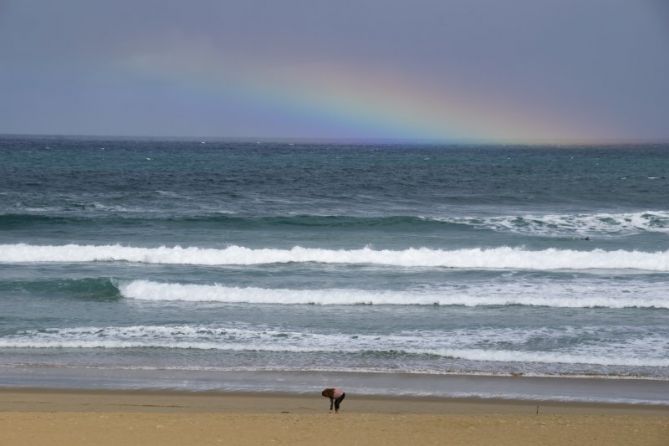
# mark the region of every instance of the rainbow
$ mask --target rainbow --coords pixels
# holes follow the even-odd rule
[[[581,142],[592,139],[592,134],[607,134],[600,128],[583,128],[579,125],[562,120],[548,112],[515,103],[494,103],[481,94],[454,87],[446,79],[438,85],[426,85],[418,79],[404,78],[398,74],[369,67],[352,67],[341,64],[308,64],[293,68],[270,69],[260,66],[237,64],[231,69],[215,55],[195,52],[177,52],[176,57],[171,50],[171,57],[159,54],[145,54],[133,58],[126,66],[132,73],[151,78],[169,79],[183,87],[200,90],[208,96],[225,98],[231,95],[256,107],[272,109],[299,122],[319,121],[331,124],[333,128],[346,129],[349,134],[370,138],[487,143]]]

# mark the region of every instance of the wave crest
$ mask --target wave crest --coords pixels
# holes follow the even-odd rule
[[[532,250],[511,247],[458,249],[450,250],[423,248],[410,248],[402,250],[377,250],[367,247],[356,249],[331,249],[295,247],[290,249],[262,248],[255,249],[235,245],[220,249],[177,246],[150,248],[115,245],[46,245],[6,244],[0,246],[0,262],[9,263],[38,262],[92,262],[121,261],[141,263],[200,265],[255,265],[279,263],[308,262],[332,264],[371,264],[404,267],[439,267],[473,269],[573,270],[602,269],[631,269],[653,271],[669,271],[669,251],[648,252],[620,250],[607,251],[600,249],[586,251],[554,249]]]
[[[480,284],[453,287],[427,291],[410,290],[406,291],[343,289],[271,289],[252,287],[230,287],[217,284],[211,285],[164,283],[142,280],[137,280],[119,284],[120,295],[131,299],[153,301],[219,302],[224,303],[273,304],[289,305],[294,304],[339,305],[431,305],[488,306],[517,305],[580,308],[602,307],[607,308],[669,308],[669,300],[661,297],[666,289],[666,284],[637,284],[607,289],[594,295],[592,290],[598,286],[592,283],[578,284],[532,284],[530,288],[526,284],[506,283]]]
[[[591,213],[531,214],[487,216],[425,216],[403,215],[368,216],[348,215],[315,215],[309,214],[262,216],[246,216],[217,212],[171,214],[165,211],[159,212],[155,209],[143,209],[130,210],[117,206],[110,207],[94,203],[91,209],[112,211],[111,214],[99,215],[68,210],[41,212],[21,212],[0,214],[0,228],[11,229],[28,225],[74,224],[79,225],[96,225],[101,220],[108,222],[134,222],[141,224],[150,221],[164,224],[213,226],[219,228],[250,229],[271,229],[296,227],[315,228],[335,228],[403,230],[486,230],[544,237],[625,236],[646,233],[669,233],[669,211],[655,210],[616,213],[608,212]]]

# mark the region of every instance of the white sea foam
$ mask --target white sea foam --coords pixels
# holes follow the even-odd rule
[[[252,351],[298,353],[349,353],[414,354],[473,361],[582,364],[642,367],[668,367],[669,363],[666,353],[669,342],[664,335],[637,330],[632,327],[576,327],[513,329],[478,328],[431,331],[404,331],[388,334],[378,333],[357,335],[325,332],[299,332],[262,326],[168,325],[153,326],[125,326],[57,328],[42,330],[28,330],[12,335],[0,337],[0,348],[31,348],[50,349],[54,348],[101,349],[154,348],[236,351]],[[619,340],[602,341],[595,344],[577,341],[595,332],[602,338],[615,338]],[[535,350],[537,340],[544,340],[548,350]]]
[[[165,283],[143,280],[119,283],[119,290],[124,297],[138,300],[161,301],[218,302],[226,303],[348,305],[363,304],[386,305],[453,305],[472,306],[495,305],[519,305],[584,308],[591,307],[620,308],[669,308],[669,299],[666,295],[667,283],[646,283],[641,281],[619,285],[613,285],[604,281],[591,281],[566,283],[546,282],[523,283],[519,282],[460,284],[437,289],[396,291],[384,290],[334,289],[272,289],[253,287],[229,287],[218,284],[208,285]]]
[[[480,228],[490,229],[501,232],[512,232],[527,235],[552,236],[596,236],[601,235],[608,236],[631,235],[645,232],[662,233],[669,233],[669,211],[659,210],[649,210],[641,212],[615,213],[547,214],[536,214],[476,217],[437,218],[437,220],[474,226]]]
[[[378,250],[368,247],[346,250],[294,247],[290,249],[260,248],[254,249],[235,245],[220,249],[175,246],[150,248],[115,245],[47,245],[5,244],[0,246],[0,262],[10,263],[33,262],[77,262],[122,261],[144,263],[202,265],[248,265],[299,262],[313,262],[335,264],[373,264],[406,267],[432,267],[541,270],[630,269],[653,271],[669,271],[669,251],[644,252],[640,251],[614,250],[609,251],[598,249],[585,251],[554,249],[536,250],[508,247],[447,250],[424,248],[410,248],[402,250]]]
[[[461,349],[445,349],[436,351],[425,351],[425,353],[474,361],[542,363],[547,364],[579,364],[642,367],[640,366],[655,367],[664,367],[669,366],[669,359],[661,358],[648,358],[624,356],[624,349],[617,352],[596,352],[571,353],[557,352],[532,352],[512,350]]]

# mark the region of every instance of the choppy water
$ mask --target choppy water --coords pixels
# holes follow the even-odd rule
[[[0,367],[85,367],[98,369],[260,371],[346,370],[352,372],[575,375],[634,376],[669,380],[669,146],[563,148],[535,147],[342,146],[182,141],[3,137],[0,141]]]

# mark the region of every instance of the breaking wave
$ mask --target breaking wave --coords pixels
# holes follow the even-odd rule
[[[371,264],[404,267],[438,267],[480,269],[569,270],[606,269],[629,269],[653,271],[669,271],[669,251],[646,252],[640,251],[595,249],[587,251],[558,249],[532,250],[511,247],[479,248],[448,250],[424,248],[410,248],[402,250],[379,250],[368,247],[357,249],[330,249],[295,247],[289,249],[261,248],[255,249],[235,245],[220,249],[176,246],[151,248],[116,245],[47,245],[5,244],[0,246],[0,262],[9,263],[38,262],[103,262],[120,261],[140,263],[202,265],[253,265],[298,262],[310,262],[332,264]]]
[[[586,213],[501,215],[497,216],[424,216],[402,215],[370,216],[326,215],[312,215],[308,214],[264,216],[246,216],[217,212],[194,211],[177,214],[155,209],[136,209],[130,210],[117,206],[105,206],[95,203],[91,209],[112,212],[101,215],[64,210],[43,213],[27,212],[0,213],[0,228],[10,229],[24,227],[28,225],[97,225],[101,222],[125,224],[131,223],[140,224],[154,223],[173,225],[189,225],[236,229],[275,229],[297,227],[305,228],[354,229],[358,230],[383,228],[387,230],[429,230],[442,231],[471,229],[515,233],[530,236],[557,237],[608,236],[624,236],[645,233],[669,233],[669,211],[655,210],[616,213],[612,212]]]
[[[176,301],[267,304],[367,305],[432,305],[487,306],[518,305],[577,308],[599,307],[608,308],[669,308],[669,299],[665,297],[667,283],[650,284],[642,282],[616,286],[593,282],[564,284],[556,283],[534,283],[530,284],[506,283],[477,284],[464,286],[460,285],[434,290],[409,290],[405,291],[342,289],[271,289],[252,287],[230,287],[217,284],[209,285],[166,283],[143,280],[138,280],[118,284],[122,296],[132,299],[152,301]]]
[[[56,328],[38,330],[28,330],[0,338],[0,348],[79,349],[103,349],[158,348],[256,352],[321,353],[330,354],[334,352],[364,354],[425,355],[461,360],[498,362],[550,363],[662,367],[669,366],[665,353],[667,341],[662,335],[639,331],[635,332],[629,327],[575,327],[514,329],[476,328],[439,331],[404,331],[391,334],[364,334],[354,335],[339,333],[300,332],[260,326],[174,325],[125,326]],[[581,340],[595,332],[617,336],[617,330],[632,330],[624,341],[613,341],[591,345]],[[527,349],[530,346],[543,350]]]
[[[481,217],[463,217],[439,218],[440,221],[471,226],[481,229],[488,229],[500,232],[509,232],[527,235],[554,237],[595,236],[601,235],[608,236],[633,235],[646,232],[659,233],[669,233],[669,211],[644,211],[642,212],[614,213],[551,214],[536,214]]]

